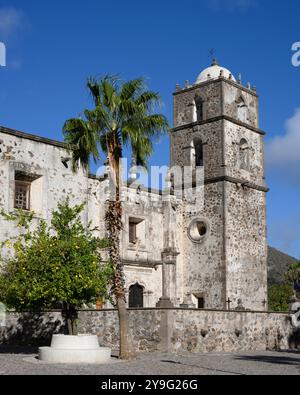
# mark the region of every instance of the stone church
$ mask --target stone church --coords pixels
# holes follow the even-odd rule
[[[168,198],[160,191],[141,187],[124,186],[127,193],[123,205],[122,257],[125,269],[129,307],[186,307],[200,309],[242,309],[264,311],[267,307],[267,272],[266,187],[264,173],[264,133],[259,127],[259,102],[256,87],[245,86],[227,70],[214,61],[210,67],[201,72],[194,84],[186,82],[183,89],[177,84],[174,96],[174,128],[170,131],[171,147],[171,166],[199,168],[204,168],[203,202],[199,205],[199,199],[187,200],[171,192]],[[104,220],[105,202],[102,197],[108,178],[87,174],[81,170],[73,175],[70,164],[70,155],[63,143],[0,126],[0,208],[10,212],[17,208],[34,212],[35,222],[39,219],[49,220],[52,211],[63,198],[70,197],[72,203],[87,202],[83,220],[90,221],[99,228],[99,235],[105,237],[106,233]],[[0,219],[0,241],[17,233],[12,224]]]

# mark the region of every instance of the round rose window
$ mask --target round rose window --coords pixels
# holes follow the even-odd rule
[[[195,219],[191,224],[188,232],[190,239],[194,242],[198,243],[202,241],[204,241],[203,240],[207,234],[208,230],[208,226],[207,225],[203,220]]]

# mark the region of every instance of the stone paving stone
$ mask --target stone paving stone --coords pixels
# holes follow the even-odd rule
[[[174,355],[158,353],[150,354],[139,354],[135,360],[128,362],[124,362],[112,357],[112,362],[107,365],[57,365],[42,363],[37,360],[36,354],[14,354],[12,353],[0,354],[0,375],[117,375],[204,375],[300,375],[300,351],[295,352],[265,352],[228,354],[224,353],[212,354],[194,354]]]

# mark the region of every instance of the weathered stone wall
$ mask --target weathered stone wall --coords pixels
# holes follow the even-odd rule
[[[264,171],[264,136],[251,130],[244,126],[240,126],[224,120],[224,144],[225,174],[236,179],[241,179],[255,184],[259,186],[265,186]],[[244,150],[247,157],[247,166],[243,166],[241,162],[241,154]],[[241,149],[240,143],[243,138],[247,142],[248,148]]]
[[[14,210],[15,175],[19,172],[31,176],[37,177],[37,180],[32,183],[30,200],[31,202],[31,211],[35,212],[34,225],[39,219],[50,220],[52,210],[57,208],[57,203],[63,199],[70,198],[71,204],[77,204],[89,200],[89,179],[80,169],[77,174],[73,174],[70,165],[67,169],[62,162],[63,159],[69,156],[67,151],[61,146],[52,144],[47,144],[13,135],[0,132],[0,208],[7,212]],[[0,217],[0,241],[13,236],[19,231],[13,223],[9,223]],[[89,215],[87,205],[82,216],[83,221],[87,223]],[[90,217],[97,217],[97,212],[90,212]]]
[[[143,310],[129,310],[130,333],[134,347],[138,352],[144,351],[148,352],[161,351],[174,353],[191,352],[214,352],[261,351],[269,349],[279,350],[300,347],[299,335],[293,333],[288,314],[280,313],[246,312],[175,309],[171,310],[143,309]],[[40,345],[49,343],[52,333],[63,333],[64,329],[62,322],[61,314],[57,312],[41,315],[27,315],[23,316],[13,313],[7,314],[7,326],[0,334],[0,345],[7,344]],[[101,345],[118,349],[118,313],[114,310],[106,310],[102,311],[80,311],[79,316],[79,333],[86,333],[97,334]]]
[[[0,327],[0,345],[25,346],[35,346],[48,345],[51,340],[52,334],[61,333],[65,333],[64,321],[61,312],[57,312],[53,311],[42,314],[26,313],[21,314],[12,312],[6,312],[5,327]]]
[[[222,151],[222,143],[223,123],[221,120],[209,124],[197,125],[193,127],[187,127],[187,129],[175,131],[171,133],[171,166],[191,166],[191,145],[194,138],[200,138],[204,144],[203,149],[205,178],[207,179],[223,175],[222,162],[223,164]]]
[[[175,128],[196,122],[195,113],[195,98],[200,97],[203,102],[203,121],[222,116],[226,116],[257,129],[259,124],[258,101],[258,96],[255,92],[231,80],[231,81],[224,78],[219,78],[221,79],[208,81],[179,90],[174,95],[174,126]]]
[[[36,226],[40,218],[50,222],[52,210],[56,209],[59,202],[68,197],[72,204],[86,203],[82,218],[84,223],[91,221],[93,226],[99,229],[98,233],[100,237],[106,237],[105,220],[104,221],[106,206],[105,182],[89,177],[80,169],[75,175],[71,169],[70,162],[66,168],[62,160],[71,156],[61,143],[52,141],[46,141],[37,137],[3,129],[0,133],[0,208],[7,212],[14,211],[15,174],[20,171],[30,175],[39,177],[37,188],[31,189],[31,211],[35,212],[32,226]],[[125,263],[126,284],[127,292],[131,284],[138,283],[144,287],[144,307],[154,307],[162,295],[162,275],[161,270],[162,252],[166,243],[165,230],[168,224],[164,222],[166,208],[159,193],[138,192],[134,189],[127,189],[126,199],[123,204],[124,208],[122,240],[122,257]],[[144,243],[129,246],[128,224],[130,216],[144,219],[145,224]],[[20,230],[12,223],[6,221],[0,216],[0,242],[17,235]],[[176,300],[176,290],[173,296]]]
[[[227,198],[226,205],[226,259],[227,263],[226,280],[227,297],[232,301],[231,307],[235,308],[238,304],[239,298],[246,309],[257,310],[264,310],[267,306],[268,297],[267,292],[267,238],[265,193],[254,189],[239,186],[232,183],[226,183],[226,194]]]
[[[126,198],[123,203],[124,212],[123,219],[123,229],[121,241],[121,248],[122,258],[125,263],[126,285],[126,289],[129,290],[130,286],[137,283],[144,287],[144,307],[154,307],[158,301],[162,294],[162,274],[161,270],[162,254],[164,246],[164,207],[161,196],[155,193],[151,194],[146,191],[139,191],[133,188],[126,189]],[[137,233],[137,243],[131,244],[129,238],[129,223],[131,218],[142,222],[140,225],[141,229]]]
[[[176,310],[171,313],[170,323],[172,321],[171,338],[171,347],[172,351],[177,352],[187,351],[194,352],[216,352],[223,351],[227,352],[274,349],[289,349],[292,335],[288,314],[277,314],[271,313],[249,312],[212,311]]]
[[[231,300],[231,307],[235,308],[239,301],[246,309],[257,310],[262,310],[266,308],[268,299],[267,292],[267,238],[266,215],[266,200],[264,172],[264,136],[255,132],[244,126],[240,126],[228,121],[224,121],[224,154],[225,162],[224,171],[226,176],[234,178],[237,182],[224,182],[225,237],[226,267],[226,299]],[[242,164],[241,155],[247,156],[246,163]],[[246,146],[241,147],[240,143],[242,139],[247,142]],[[252,100],[251,94],[247,100]],[[256,111],[256,106],[250,111]]]
[[[239,121],[247,124],[253,127],[258,128],[259,124],[258,103],[258,97],[254,92],[247,89],[238,84],[232,83],[228,83],[227,81],[223,81],[222,85],[223,95],[224,100],[223,103],[223,114]],[[243,100],[245,105],[244,110],[238,106],[241,104],[241,100]]]
[[[162,342],[164,341],[162,329],[162,310],[150,309],[145,310],[129,310],[129,316],[130,334],[134,348],[138,351],[147,351],[152,352],[160,350]],[[98,335],[100,344],[102,346],[108,346],[115,350],[117,350],[119,346],[119,337],[118,314],[116,310],[108,310],[104,311],[82,311],[79,316],[79,331],[82,333],[90,333]]]
[[[222,81],[218,81],[214,83],[205,83],[195,86],[191,89],[183,90],[179,92],[174,95],[174,128],[178,127],[195,122],[196,120],[194,117],[195,112],[194,105],[194,101],[196,96],[200,96],[204,103],[203,110],[203,118],[208,119],[216,117],[222,115]]]
[[[182,257],[184,264],[184,291],[186,298],[185,302],[197,308],[197,301],[193,301],[193,296],[204,298],[206,308],[220,309],[225,308],[225,273],[223,243],[223,192],[222,183],[204,185],[204,205],[202,209],[198,204],[185,206],[183,216],[183,234]],[[189,237],[188,233],[190,224],[195,218],[205,222],[207,228],[207,232],[200,242],[193,242]]]
[[[173,353],[182,352],[213,352],[224,351],[228,352],[254,350],[279,349],[288,349],[295,346],[293,331],[290,324],[289,315],[277,313],[218,311],[182,309],[166,310],[150,309],[146,310],[129,310],[130,331],[134,346],[137,351],[168,351]],[[101,344],[116,348],[118,339],[118,323],[117,312],[112,310],[99,312],[80,312],[80,327],[83,332],[97,333]]]
[[[183,283],[184,303],[191,305],[196,302],[195,295],[205,298],[205,308],[224,308],[226,299],[225,288],[225,275],[223,241],[223,187],[221,183],[204,185],[204,203],[198,200],[193,204],[184,204],[182,210],[182,234],[180,251],[181,255],[178,259],[183,261]],[[174,126],[180,128],[171,132],[171,166],[191,166],[191,147],[194,139],[199,138],[203,142],[204,170],[204,176],[206,180],[223,175],[222,139],[223,129],[223,121],[219,120],[211,123],[189,125],[193,122],[193,103],[196,95],[200,96],[204,102],[203,116],[204,120],[222,115],[222,86],[220,81],[207,84],[202,84],[189,90],[177,92],[174,97]],[[196,219],[202,220],[206,223],[208,231],[201,243],[195,243],[188,237],[189,224]]]
[[[192,142],[201,140],[203,144],[204,179],[204,204],[184,205],[183,209],[181,257],[184,263],[183,277],[184,281],[184,301],[191,306],[195,296],[205,297],[205,308],[226,308],[228,299],[234,309],[239,305],[252,310],[265,310],[267,303],[267,246],[265,181],[264,176],[264,135],[259,131],[258,98],[256,93],[232,81],[221,78],[177,91],[174,96],[174,128],[171,133],[171,166],[190,166],[193,152]],[[193,220],[202,220],[207,226],[208,231],[200,243],[193,243],[188,236],[188,229]],[[196,122],[195,115],[195,96],[200,96],[203,101],[203,120]]]

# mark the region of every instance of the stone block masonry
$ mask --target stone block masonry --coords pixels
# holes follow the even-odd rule
[[[231,72],[214,61],[212,66],[203,70],[193,85],[186,83],[184,90],[177,86],[174,96],[174,125],[170,132],[171,164],[179,170],[189,166],[190,186],[198,168],[204,176],[204,186],[200,191],[192,188],[188,191],[195,193],[194,199],[187,199],[176,193],[170,195],[139,185],[141,178],[134,186],[124,185],[122,229],[120,240],[120,251],[126,279],[125,290],[129,308],[181,307],[213,309],[227,309],[265,310],[267,303],[267,261],[266,186],[264,162],[264,132],[259,129],[259,104],[256,89],[242,86],[241,81],[237,81]],[[108,178],[92,176],[81,170],[74,174],[70,165],[70,155],[65,144],[0,126],[0,209],[11,213],[16,207],[34,212],[33,228],[42,218],[49,223],[58,203],[69,196],[71,205],[87,202],[82,217],[84,225],[91,221],[99,237],[107,237],[105,218]],[[15,236],[21,231],[15,225],[0,218],[0,243]],[[164,341],[171,336],[164,323],[162,330]],[[161,313],[162,320],[169,322],[173,319],[171,314]],[[178,188],[177,176],[173,173],[175,193]],[[106,308],[113,307],[107,303]]]
[[[194,353],[284,350],[295,348],[300,348],[300,336],[292,328],[289,315],[284,313],[246,312],[211,310],[177,309],[142,309],[138,310],[129,310],[130,334],[136,352],[157,352],[182,353],[187,352]],[[0,333],[0,347],[7,344],[20,345],[47,345],[51,338],[52,333],[64,333],[63,319],[60,312],[49,312],[42,315],[7,313],[7,325]],[[114,350],[118,350],[118,315],[116,310],[108,310],[96,311],[84,310],[79,312],[79,332],[85,334],[97,334],[101,346],[110,347]]]

